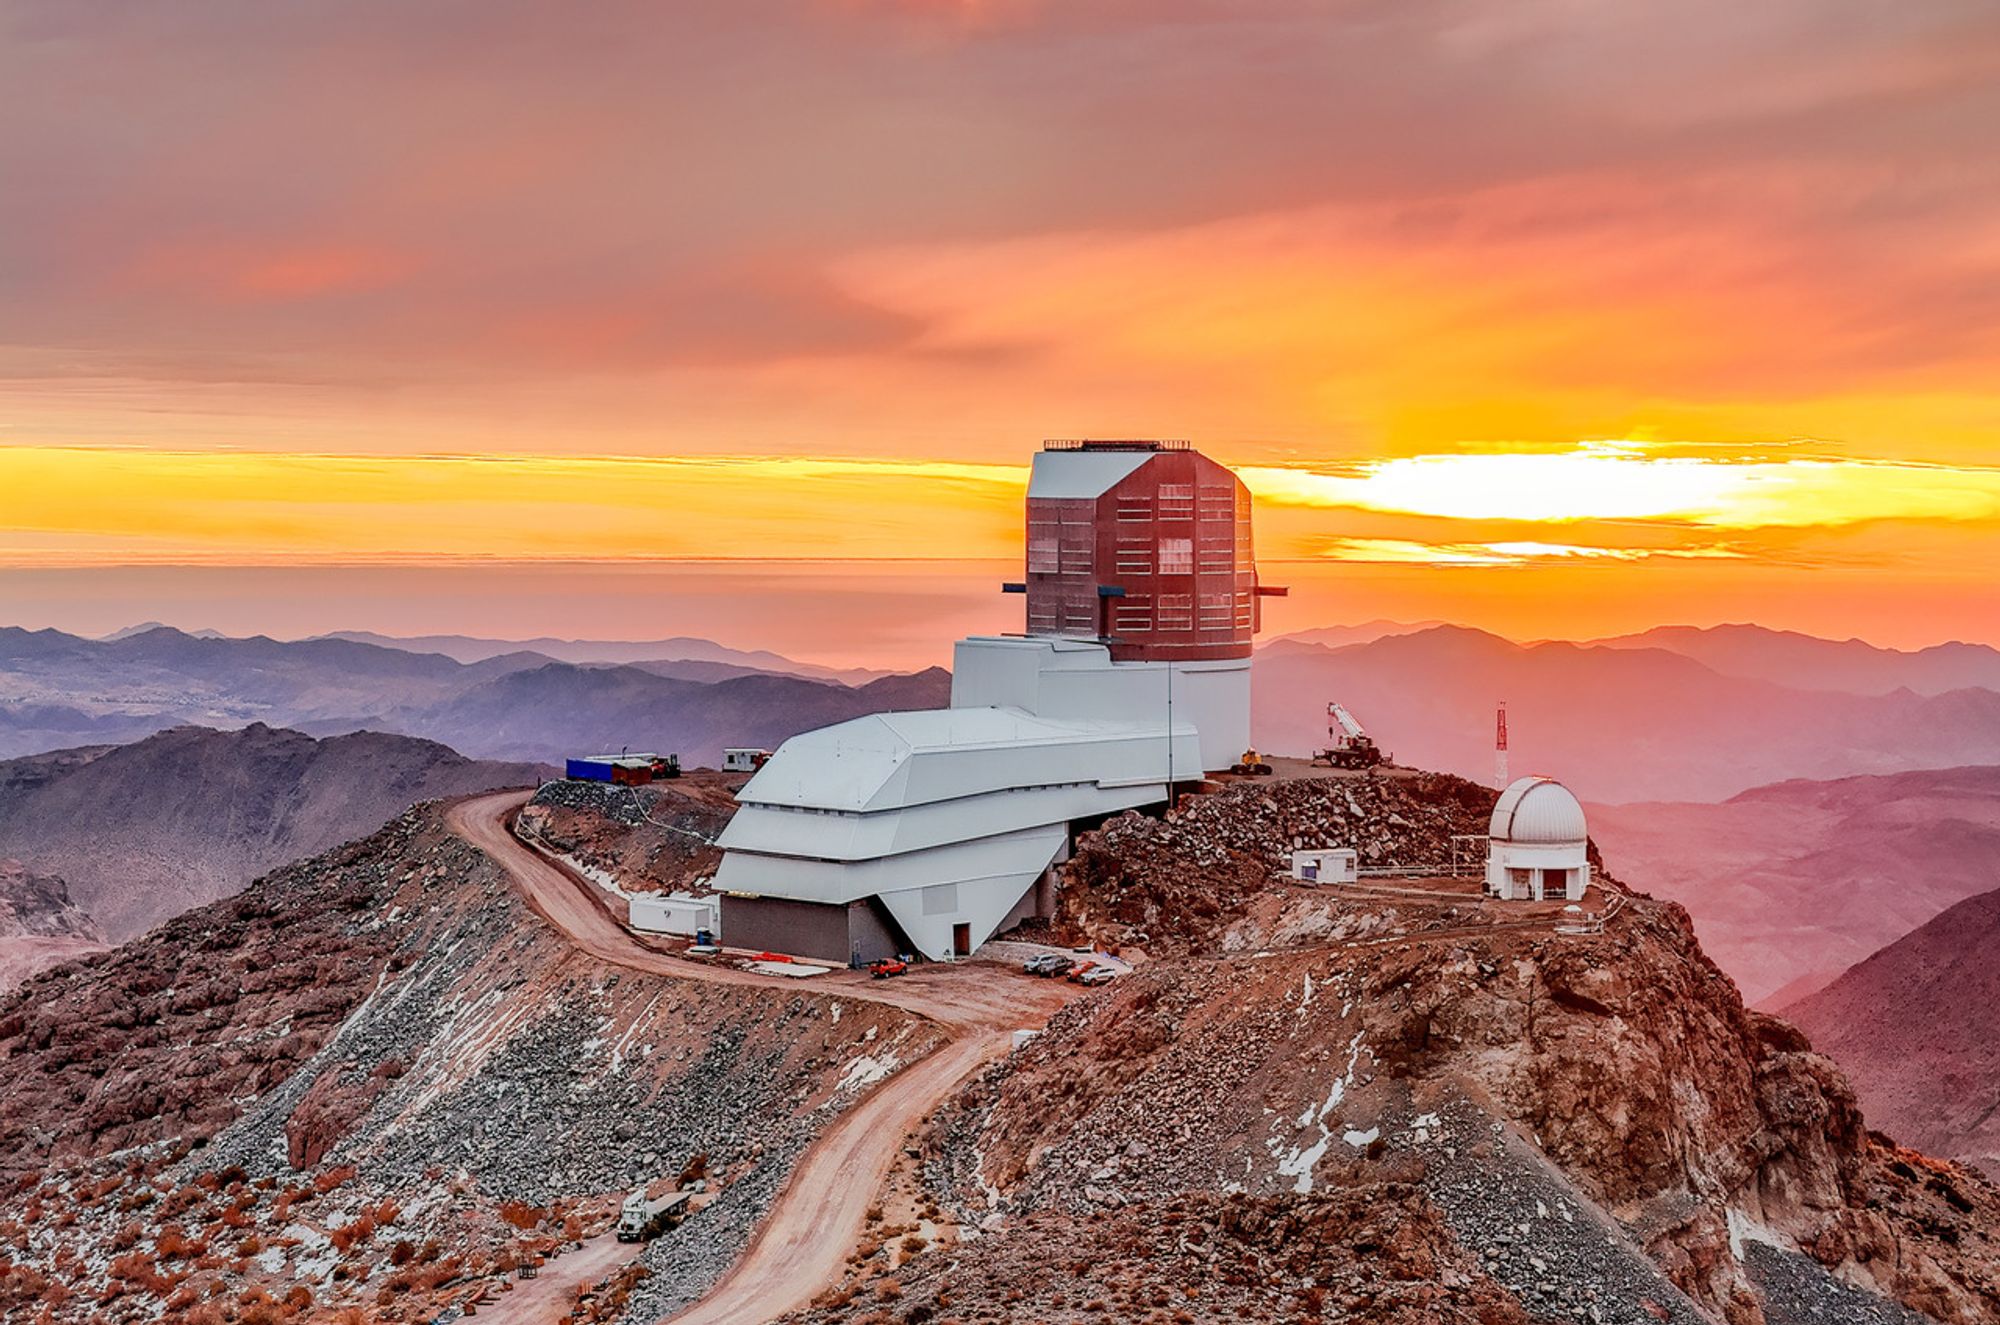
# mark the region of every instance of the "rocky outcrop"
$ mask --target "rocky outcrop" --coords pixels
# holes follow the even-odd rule
[[[106,945],[94,922],[72,903],[63,879],[30,873],[17,861],[0,859],[0,994],[41,970],[104,950]]]
[[[1794,1026],[1745,1008],[1733,983],[1703,955],[1681,908],[1622,893],[1602,933],[1559,934],[1552,925],[1482,923],[1492,905],[1415,897],[1333,897],[1326,888],[1311,896],[1337,923],[1309,941],[1226,957],[1156,961],[1068,1010],[941,1118],[933,1142],[933,1180],[984,1238],[1035,1238],[1040,1219],[1147,1210],[1200,1193],[1286,1202],[1378,1183],[1406,1183],[1443,1214],[1460,1248],[1534,1313],[1601,1320],[1722,1319],[1740,1325],[1796,1320],[1900,1320],[1900,1311],[1964,1325],[2000,1318],[2000,1194],[1974,1172],[1897,1149],[1868,1131],[1846,1081]],[[1118,820],[1080,846],[1066,916],[1095,936],[1132,924],[1188,953],[1220,952],[1280,884],[1259,882],[1278,854],[1308,834],[1309,806],[1333,807],[1325,833],[1404,842],[1425,822],[1439,843],[1476,809],[1469,791],[1420,817],[1386,797],[1348,823],[1341,779],[1306,790],[1239,788],[1160,823]],[[1207,880],[1207,909],[1179,905]],[[1586,1296],[1590,1285],[1623,1284],[1623,1291]]]
[[[102,936],[94,922],[73,904],[64,881],[58,877],[31,873],[17,860],[0,859],[0,939],[31,937],[80,939],[101,944]]]

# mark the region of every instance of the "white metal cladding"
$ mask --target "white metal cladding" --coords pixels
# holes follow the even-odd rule
[[[1003,915],[1068,844],[1067,824],[1051,824],[907,853],[849,861],[839,861],[735,849],[726,854],[713,885],[722,891],[841,905],[870,896],[909,892],[920,915],[922,891],[945,883],[956,884],[961,908],[989,891],[1004,892],[999,914]]]
[[[924,803],[895,809],[868,812],[828,811],[753,804],[741,805],[718,843],[727,851],[750,850],[839,861],[852,861],[927,849],[976,836],[987,836],[1054,823],[1066,823],[1166,799],[1164,779],[1158,775],[1113,787],[1095,783],[1069,783],[1003,789],[971,799]]]
[[[1249,658],[1176,662],[1112,662],[1108,648],[1094,641],[996,636],[960,639],[954,651],[952,705],[959,710],[988,706],[1019,708],[1043,718],[1060,721],[1098,720],[1142,727],[1162,727],[1170,706],[1176,723],[1191,722],[1199,732],[1199,756],[1195,763],[1184,763],[1178,749],[1174,760],[1177,776],[1230,767],[1249,743],[1251,678]]]
[[[1517,779],[1503,791],[1492,814],[1489,834],[1494,840],[1528,844],[1581,844],[1587,840],[1587,824],[1581,804],[1567,788],[1550,778],[1529,776]]]
[[[1156,452],[1146,451],[1115,452],[1040,451],[1033,456],[1028,494],[1029,499],[1095,499],[1155,457]]]
[[[1114,722],[1053,721],[1010,706],[897,712],[869,715],[792,737],[784,743],[737,795],[739,805],[859,812],[891,810],[1029,789],[1085,784],[1163,783],[1167,776],[1168,736],[1164,726],[1140,727]],[[1200,768],[1199,739],[1191,722],[1175,723],[1173,755],[1176,766],[1191,775]],[[969,810],[957,836],[996,831],[990,809]],[[741,809],[718,842],[726,849],[739,844],[744,814]]]

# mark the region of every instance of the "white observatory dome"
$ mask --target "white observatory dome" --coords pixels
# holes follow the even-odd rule
[[[1588,837],[1584,811],[1578,799],[1562,784],[1550,778],[1530,776],[1518,779],[1508,786],[1498,799],[1491,818],[1490,833],[1494,841],[1522,844],[1583,844]]]

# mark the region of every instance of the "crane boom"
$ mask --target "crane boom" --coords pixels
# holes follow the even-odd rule
[[[1329,702],[1327,706],[1329,746],[1314,753],[1313,763],[1330,767],[1356,770],[1372,768],[1388,761],[1357,718],[1339,702]]]
[[[1350,741],[1366,737],[1365,729],[1341,703],[1333,702],[1328,705],[1328,713],[1331,720],[1329,727],[1329,737],[1335,736],[1335,725],[1339,728]]]

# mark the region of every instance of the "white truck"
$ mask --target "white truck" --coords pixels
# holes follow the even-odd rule
[[[622,1206],[616,1230],[617,1241],[636,1242],[650,1240],[678,1222],[692,1197],[690,1191],[675,1191],[651,1199],[642,1187],[627,1197]]]

